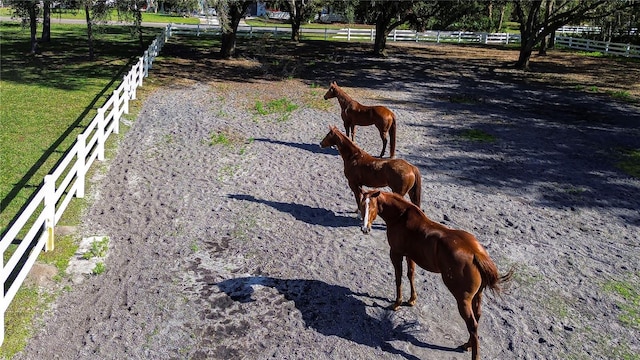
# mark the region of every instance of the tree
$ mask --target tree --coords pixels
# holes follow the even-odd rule
[[[311,20],[325,1],[321,0],[287,0],[285,4],[288,9],[290,16],[290,21],[292,30],[291,35],[291,40],[299,41],[300,37],[300,28],[303,21]]]
[[[222,34],[220,54],[222,58],[229,58],[235,54],[236,37],[238,24],[253,1],[241,0],[220,0],[217,4],[216,9],[221,25]]]
[[[21,18],[24,25],[29,24],[30,32],[30,53],[34,55],[37,51],[38,44],[37,37],[37,31],[38,15],[39,11],[38,2],[34,0],[23,0],[19,1],[15,0],[11,2],[14,9],[15,16]]]
[[[43,26],[41,40],[44,42],[50,42],[51,38],[50,24],[51,24],[51,0],[47,0],[43,2]]]
[[[386,41],[387,37],[392,30],[403,24],[407,24],[412,28],[419,31],[423,30],[427,27],[445,28],[457,21],[477,7],[477,3],[472,1],[400,1],[375,0],[368,2],[362,2],[358,5],[357,12],[366,22],[374,23],[376,31],[373,52],[377,55],[384,55],[386,46]]]
[[[521,40],[519,58],[515,65],[516,68],[525,69],[529,68],[529,61],[534,48],[542,39],[555,31],[562,26],[587,19],[593,19],[604,15],[602,10],[606,9],[607,14],[622,9],[638,6],[638,2],[632,1],[587,0],[556,0],[553,7],[541,6],[552,0],[523,0],[521,1],[514,1],[515,13],[520,24]]]

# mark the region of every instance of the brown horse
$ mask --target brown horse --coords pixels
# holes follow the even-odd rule
[[[387,138],[389,133],[391,137],[390,150],[390,158],[395,157],[396,141],[396,119],[393,112],[384,106],[369,106],[363,105],[354,100],[333,81],[330,86],[324,97],[325,100],[336,97],[341,107],[341,117],[343,121],[347,137],[351,136],[351,140],[355,141],[355,125],[364,126],[375,125],[379,131],[383,144],[382,150],[380,154],[381,159],[384,155],[388,141]]]
[[[408,193],[411,200],[415,205],[420,206],[421,194],[421,176],[418,168],[402,159],[381,159],[373,157],[361,149],[334,126],[330,126],[329,131],[320,144],[322,148],[336,146],[344,161],[344,173],[348,181],[349,186],[354,194],[359,215],[361,210],[359,206],[362,192],[362,186],[375,187],[390,187],[392,191],[403,196]]]
[[[414,282],[415,267],[416,263],[425,270],[436,273],[441,273],[443,281],[456,300],[459,312],[466,324],[470,337],[467,343],[460,346],[464,349],[472,348],[472,359],[478,359],[478,322],[480,318],[482,293],[486,286],[499,294],[502,284],[510,280],[513,274],[513,267],[507,274],[500,276],[496,266],[478,240],[470,233],[460,230],[454,230],[431,220],[417,207],[396,194],[372,190],[363,193],[361,205],[364,210],[362,230],[365,234],[370,232],[372,223],[379,214],[387,224],[387,237],[390,248],[390,255],[395,271],[396,299],[392,307],[396,311],[402,303],[401,283],[402,279],[402,261],[405,256],[408,268],[407,275],[410,281],[411,295],[408,304],[413,307],[417,298]]]

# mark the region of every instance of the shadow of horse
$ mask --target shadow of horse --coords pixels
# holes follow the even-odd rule
[[[387,303],[389,299],[383,299],[364,293],[355,293],[343,286],[333,285],[317,280],[295,279],[282,279],[258,276],[230,279],[217,283],[218,288],[236,302],[247,303],[258,301],[252,298],[255,285],[270,287],[276,290],[288,300],[293,302],[301,314],[306,326],[311,328],[326,336],[337,336],[356,343],[374,348],[380,348],[385,351],[393,354],[400,355],[407,359],[420,359],[414,356],[396,348],[388,342],[397,340],[406,341],[415,346],[441,351],[461,353],[461,349],[426,343],[417,339],[414,334],[422,330],[418,330],[419,324],[415,322],[394,326],[389,316],[394,312],[385,310],[381,318],[373,317],[367,313],[367,307],[383,308],[376,301]],[[368,305],[359,298],[368,298],[374,300],[374,305]]]
[[[327,148],[322,148],[316,143],[299,143],[283,141],[264,138],[255,138],[254,141],[268,142],[269,143],[287,146],[311,152],[317,154],[323,154],[334,155],[335,151],[331,149]]]
[[[284,213],[288,213],[298,220],[313,225],[318,225],[336,228],[339,227],[350,227],[355,226],[360,222],[353,216],[340,216],[333,212],[323,208],[318,208],[300,204],[290,203],[259,199],[251,195],[241,194],[231,194],[227,196],[233,199],[264,204]]]

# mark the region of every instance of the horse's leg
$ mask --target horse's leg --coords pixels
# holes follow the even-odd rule
[[[472,307],[474,315],[475,318],[477,322],[479,322],[481,315],[481,311],[482,293],[482,289],[480,289],[473,298],[472,303]]]
[[[349,186],[351,189],[354,195],[357,207],[356,212],[358,219],[363,219],[361,218],[365,215],[362,214],[362,209],[360,209],[360,201],[362,197],[362,190],[359,185],[351,182],[349,182]]]
[[[408,303],[410,306],[414,306],[416,302],[417,298],[417,293],[415,289],[414,281],[414,277],[415,273],[416,263],[408,257],[406,259],[408,268],[407,271],[407,276],[409,280],[410,283],[411,295],[409,300]]]
[[[379,157],[382,159],[385,153],[388,140],[387,132],[380,130],[380,136],[382,140],[383,145],[381,153]]]
[[[355,124],[352,123],[351,126],[351,139],[354,143],[355,141],[355,135],[356,129]]]
[[[460,346],[467,351],[470,347],[472,351],[472,360],[476,360],[479,359],[479,348],[477,331],[478,325],[477,320],[474,316],[472,305],[472,299],[467,298],[462,295],[457,295],[456,298],[459,312],[461,316],[465,322],[470,336],[468,342]]]
[[[402,278],[402,265],[403,255],[399,253],[395,253],[391,249],[390,254],[391,261],[394,267],[395,273],[396,295],[396,299],[392,307],[394,311],[400,307],[402,303],[402,292],[401,288]]]

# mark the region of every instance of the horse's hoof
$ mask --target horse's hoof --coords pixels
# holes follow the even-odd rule
[[[401,304],[402,303],[395,303],[391,305],[390,306],[389,308],[394,311],[396,311],[400,308]]]
[[[415,305],[417,301],[417,299],[412,299],[414,300],[409,300],[408,305],[412,307],[415,306]]]

